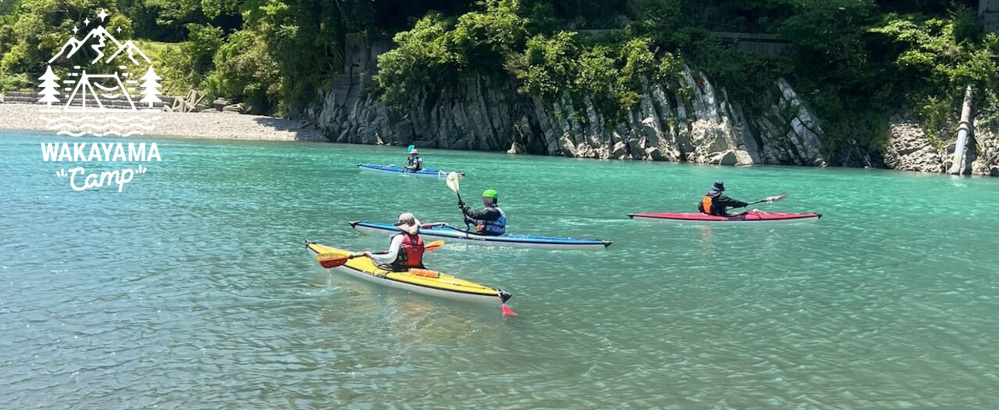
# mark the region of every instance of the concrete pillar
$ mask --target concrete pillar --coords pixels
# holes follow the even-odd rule
[[[953,163],[949,173],[952,174],[961,174],[966,168],[964,165],[964,156],[969,133],[971,129],[971,122],[972,88],[969,84],[966,89],[958,131],[958,137],[953,157]]]
[[[985,31],[990,32],[995,32],[999,31],[999,0],[979,0],[978,18]]]

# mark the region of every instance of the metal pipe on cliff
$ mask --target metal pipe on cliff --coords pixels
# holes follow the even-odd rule
[[[957,143],[955,148],[952,167],[949,171],[950,174],[961,174],[965,169],[963,162],[968,137],[971,127],[970,119],[972,100],[972,88],[969,84],[966,89],[958,131],[958,136]]]

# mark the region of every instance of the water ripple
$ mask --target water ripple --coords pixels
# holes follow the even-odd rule
[[[999,222],[987,199],[999,189],[993,180],[916,176],[885,172],[759,167],[742,169],[525,157],[429,150],[426,160],[467,172],[462,193],[498,188],[513,231],[614,240],[610,251],[589,253],[499,249],[449,244],[426,258],[436,268],[513,292],[517,318],[502,318],[495,308],[452,303],[361,283],[320,270],[300,245],[305,238],[359,250],[385,248],[386,238],[359,236],[345,222],[352,220],[390,220],[406,210],[423,220],[459,222],[453,194],[441,181],[359,174],[350,167],[359,162],[398,162],[400,149],[340,145],[158,141],[164,161],[121,193],[105,191],[70,192],[38,157],[37,143],[60,138],[21,133],[0,139],[0,157],[8,159],[0,226],[0,393],[12,408],[247,407],[452,408],[993,408],[999,406],[995,313],[999,305],[993,234]],[[758,198],[789,190],[790,199],[766,209],[825,213],[820,223],[777,227],[683,226],[626,219],[627,212],[689,210],[707,184],[721,177],[739,198]],[[525,183],[523,174],[548,176]]]

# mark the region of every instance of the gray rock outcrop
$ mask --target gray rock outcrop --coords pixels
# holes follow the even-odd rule
[[[778,96],[769,110],[757,118],[747,119],[741,108],[730,99],[724,90],[718,90],[704,75],[685,68],[682,77],[673,82],[653,83],[646,81],[640,100],[619,120],[612,122],[609,118],[621,118],[600,111],[588,97],[571,96],[567,92],[555,98],[517,94],[513,85],[489,77],[471,76],[446,89],[423,89],[403,104],[388,106],[357,77],[338,76],[339,83],[317,104],[307,110],[306,117],[334,141],[344,143],[413,145],[430,147],[564,156],[584,158],[665,161],[726,165],[785,164],[824,166],[819,122],[804,105],[786,81],[779,80],[769,94]]]

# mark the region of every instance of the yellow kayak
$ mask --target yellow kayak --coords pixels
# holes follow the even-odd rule
[[[411,269],[406,272],[392,272],[377,267],[372,259],[364,256],[359,256],[348,260],[341,265],[331,269],[369,282],[422,294],[441,297],[454,300],[479,303],[494,303],[503,304],[513,295],[502,290],[491,288],[472,282],[434,271],[422,269]],[[333,257],[346,257],[354,254],[354,252],[322,245],[312,242],[306,242],[306,247],[312,255],[326,258]]]

